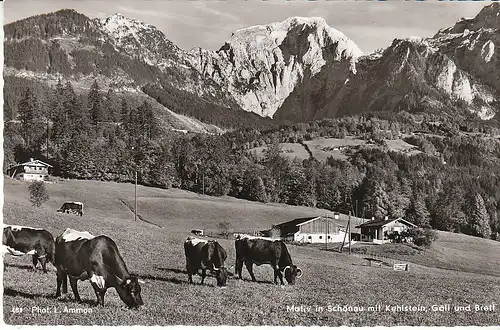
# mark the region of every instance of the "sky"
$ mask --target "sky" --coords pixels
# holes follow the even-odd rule
[[[342,32],[356,43],[360,49],[367,53],[377,49],[389,46],[394,38],[401,38],[413,36],[425,37],[434,35],[439,29],[450,26],[463,17],[473,17],[489,2],[473,1],[364,1],[350,1],[252,0],[211,1],[160,0],[5,0],[3,10],[5,24],[37,14],[52,12],[65,8],[71,8],[91,18],[103,18],[118,12],[128,17],[137,19],[153,25],[163,32],[172,41],[180,47],[187,50],[196,47],[211,49],[219,49],[235,30],[250,26],[266,24],[283,20],[292,16],[323,17],[330,26]]]

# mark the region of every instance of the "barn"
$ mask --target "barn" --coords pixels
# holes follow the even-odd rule
[[[361,236],[363,241],[372,242],[376,244],[380,244],[389,243],[390,241],[386,236],[393,232],[398,232],[400,233],[407,230],[410,228],[418,227],[416,225],[408,221],[401,218],[393,219],[391,220],[386,217],[382,220],[373,220],[369,221],[355,227],[361,229]]]
[[[346,229],[344,225],[338,223],[336,218],[322,216],[315,216],[311,217],[298,218],[273,226],[272,231],[279,231],[280,239],[288,242],[309,243],[343,242],[346,233]],[[353,231],[358,231],[360,230],[355,230],[353,225],[351,232],[351,237],[353,237]]]
[[[49,174],[49,170],[52,166],[42,161],[31,158],[28,162],[23,163],[12,166],[7,169],[7,173],[11,178],[15,178],[20,180],[31,181],[43,181],[47,179]]]

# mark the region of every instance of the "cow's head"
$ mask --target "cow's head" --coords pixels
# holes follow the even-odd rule
[[[294,285],[296,279],[302,277],[303,272],[302,271],[301,269],[294,265],[290,266],[286,266],[284,270],[284,274],[285,278],[290,285]]]
[[[3,233],[2,244],[7,245],[9,245],[11,240],[13,239],[13,235],[12,230],[10,226],[4,226],[3,231]]]
[[[123,302],[130,308],[137,308],[142,305],[143,305],[143,301],[141,295],[141,290],[140,283],[145,283],[140,280],[135,276],[131,276],[124,279],[120,279],[117,275],[117,279],[119,284],[119,290],[117,290]]]
[[[214,267],[213,270],[214,271],[217,282],[217,286],[222,287],[226,286],[228,275],[229,277],[228,270],[223,266],[222,266],[219,268]]]

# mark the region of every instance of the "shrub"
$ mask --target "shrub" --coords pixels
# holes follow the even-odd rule
[[[437,233],[433,230],[429,229],[416,228],[412,228],[408,230],[409,237],[411,237],[414,244],[418,246],[422,246],[427,248],[431,246],[432,242],[436,240],[438,237]]]
[[[30,198],[29,199],[33,206],[39,207],[45,202],[49,199],[49,195],[46,189],[45,184],[43,181],[36,181],[29,185]]]
[[[221,221],[218,225],[218,229],[220,230],[220,234],[227,239],[229,235],[230,231],[230,223],[226,221]]]

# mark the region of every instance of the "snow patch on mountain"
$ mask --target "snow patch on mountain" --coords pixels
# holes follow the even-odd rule
[[[495,46],[493,42],[490,39],[489,41],[485,43],[481,49],[481,56],[483,57],[484,61],[488,63],[491,59],[493,55],[495,50]]]

